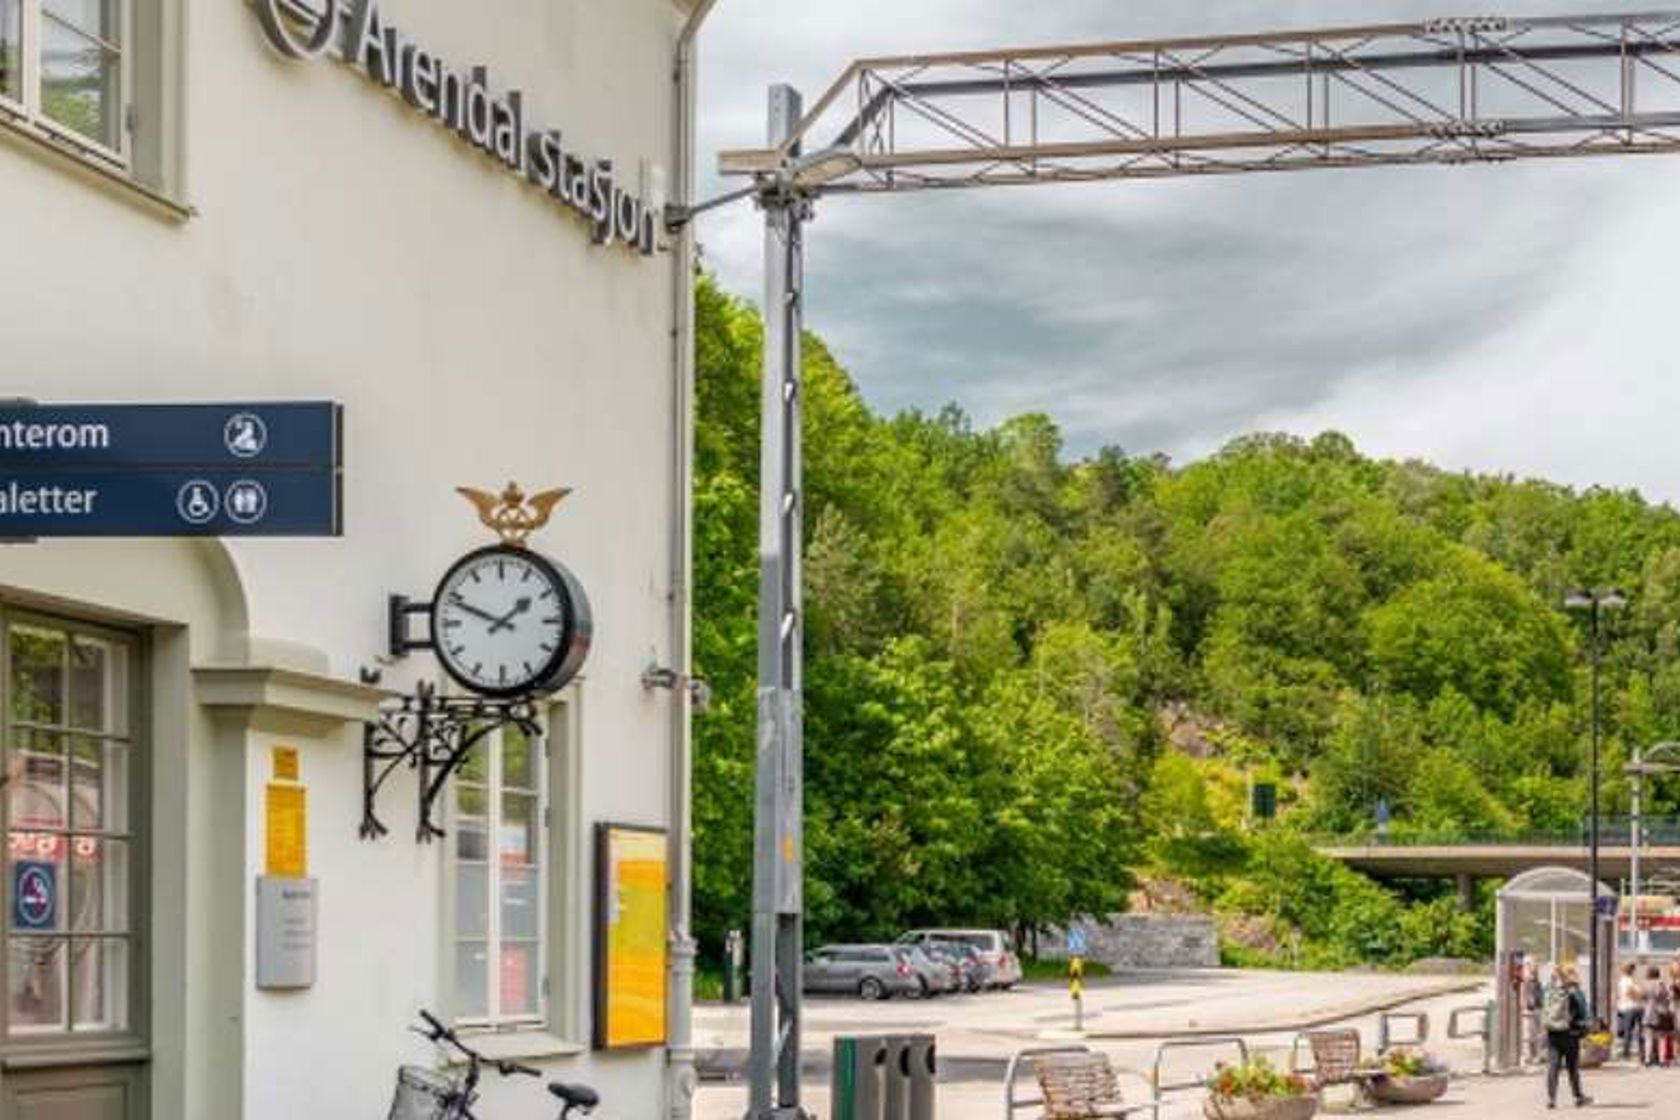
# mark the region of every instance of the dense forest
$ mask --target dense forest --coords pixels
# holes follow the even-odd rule
[[[1392,891],[1312,854],[1310,836],[1370,834],[1383,804],[1390,834],[1481,837],[1578,830],[1583,813],[1590,695],[1584,627],[1561,603],[1573,586],[1622,587],[1631,601],[1608,625],[1603,654],[1607,812],[1626,811],[1621,767],[1632,745],[1680,733],[1680,515],[1628,493],[1454,473],[1422,463],[1369,460],[1340,434],[1245,436],[1203,461],[1182,466],[1113,449],[1070,460],[1049,417],[1029,414],[981,431],[957,408],[887,417],[874,413],[818,338],[806,344],[806,587],[807,926],[812,939],[882,937],[919,923],[980,923],[1023,930],[1138,903],[1218,914],[1229,959],[1325,966],[1487,953],[1487,912],[1464,914],[1439,884]],[[702,278],[699,305],[695,660],[716,698],[696,723],[696,929],[707,951],[749,920],[755,688],[759,324],[754,310]],[[1250,786],[1258,780],[1278,784],[1281,806],[1275,823],[1248,821]]]

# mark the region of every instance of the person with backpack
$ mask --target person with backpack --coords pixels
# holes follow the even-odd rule
[[[1583,1107],[1592,1102],[1583,1091],[1580,1074],[1580,1046],[1589,1024],[1589,1013],[1585,996],[1580,986],[1579,973],[1573,965],[1559,964],[1554,970],[1552,980],[1545,992],[1542,1018],[1547,1034],[1549,1053],[1547,1080],[1548,1108],[1555,1109],[1560,1071],[1567,1069],[1576,1106]]]
[[[1658,966],[1648,966],[1643,992],[1643,1022],[1645,1037],[1644,1064],[1649,1067],[1673,1063],[1674,1053],[1675,1007],[1672,987]]]

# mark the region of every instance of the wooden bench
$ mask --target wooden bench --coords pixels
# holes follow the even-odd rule
[[[1356,1104],[1372,1102],[1371,1083],[1382,1076],[1380,1072],[1360,1069],[1361,1051],[1361,1039],[1357,1029],[1306,1032],[1303,1036],[1309,1044],[1313,1057],[1312,1079],[1316,1087],[1321,1090],[1330,1086],[1349,1085],[1354,1087]]]
[[[1123,1099],[1115,1072],[1107,1056],[1098,1052],[1044,1054],[1034,1059],[1034,1071],[1042,1093],[1045,1120],[1092,1120],[1127,1117],[1135,1113],[1149,1112],[1159,1117],[1159,1103],[1127,1104]]]

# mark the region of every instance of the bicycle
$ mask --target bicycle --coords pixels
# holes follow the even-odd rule
[[[434,1044],[450,1047],[466,1060],[466,1071],[458,1078],[452,1078],[421,1067],[405,1066],[398,1070],[398,1084],[388,1120],[479,1120],[470,1109],[478,1098],[477,1088],[484,1068],[490,1068],[505,1078],[515,1076],[544,1077],[541,1071],[515,1062],[487,1057],[463,1042],[456,1033],[425,1010],[418,1012],[425,1026],[409,1028]],[[548,1091],[562,1103],[559,1120],[570,1120],[574,1110],[587,1117],[599,1103],[598,1093],[586,1086],[554,1081],[548,1083]]]

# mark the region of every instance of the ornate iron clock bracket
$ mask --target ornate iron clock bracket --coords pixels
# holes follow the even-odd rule
[[[434,812],[451,776],[463,765],[473,748],[495,731],[513,725],[535,739],[540,733],[534,705],[527,699],[498,700],[439,696],[433,686],[422,683],[414,695],[394,700],[381,711],[377,720],[364,726],[364,806],[360,834],[363,839],[377,839],[389,833],[375,811],[376,797],[393,773],[405,767],[418,773],[418,842],[427,843],[446,834],[434,821]]]

